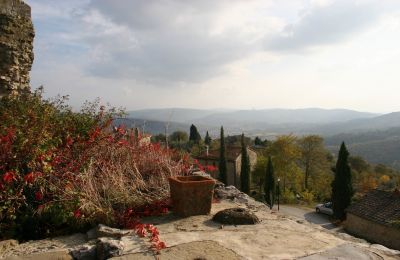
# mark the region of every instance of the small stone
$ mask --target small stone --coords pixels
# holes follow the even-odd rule
[[[97,248],[96,244],[85,244],[80,246],[79,246],[71,250],[70,253],[76,260],[95,260],[97,256]]]
[[[213,220],[222,224],[235,225],[246,225],[255,224],[260,222],[256,215],[248,210],[243,208],[230,208],[232,209],[227,209],[220,211],[214,215]]]
[[[130,230],[122,230],[114,228],[109,227],[101,224],[100,223],[97,229],[97,237],[109,237],[120,238],[124,236],[130,235],[134,232]],[[93,235],[92,232],[91,235]]]
[[[122,242],[118,239],[117,239],[105,237],[98,239],[96,250],[98,260],[103,260],[118,256],[122,254],[124,250],[124,246]]]
[[[87,238],[87,240],[91,240],[99,238],[98,237],[98,227],[94,227],[96,228],[93,228],[86,232]]]

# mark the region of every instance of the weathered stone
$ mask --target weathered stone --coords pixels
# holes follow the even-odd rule
[[[33,52],[33,40],[35,35],[31,17],[31,8],[21,0],[0,0],[0,97],[7,95],[16,95],[24,92],[28,92],[30,88],[29,85],[30,80],[29,73],[31,69],[34,57]]]
[[[74,258],[76,260],[93,260],[97,259],[97,246],[95,243],[89,244],[89,243],[77,247],[71,250],[70,253]]]
[[[0,255],[2,254],[11,248],[12,248],[18,245],[20,243],[16,240],[6,240],[4,241],[0,241]]]
[[[195,241],[174,246],[160,251],[160,254],[155,257],[151,253],[147,252],[142,252],[133,254],[129,254],[118,257],[112,258],[114,260],[152,260],[156,259],[171,260],[185,259],[196,260],[227,260],[225,259],[234,260],[244,259],[237,254],[233,250],[229,249],[214,241]]]
[[[249,202],[249,200],[252,200],[248,195],[242,192],[235,187],[234,186],[230,186],[224,187],[224,185],[220,185],[216,187],[214,191],[215,197],[219,199],[227,199],[232,200],[239,203],[245,204]]]
[[[134,232],[131,230],[124,230],[113,228],[100,224],[97,229],[97,238],[104,237],[109,237],[120,238],[124,236],[130,235]],[[95,236],[94,232],[90,232],[92,233],[90,234],[92,237]]]
[[[121,256],[124,250],[124,246],[122,242],[118,239],[111,238],[105,237],[103,237],[98,239],[96,250],[98,260],[103,260],[107,259],[111,257]]]
[[[17,256],[11,256],[4,259],[5,260],[73,260],[73,257],[69,254],[67,250],[61,250],[59,251],[43,252],[39,253]]]
[[[87,230],[86,236],[87,234],[87,240],[91,240],[99,238],[98,237],[98,227],[94,227],[96,228],[93,228],[88,231]]]
[[[222,224],[233,225],[246,225],[259,223],[259,220],[255,214],[244,208],[229,208],[231,209],[227,209],[220,211],[214,215],[213,220]]]

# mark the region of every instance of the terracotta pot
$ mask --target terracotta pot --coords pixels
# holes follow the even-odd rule
[[[182,176],[178,177],[170,177],[169,179],[170,189],[173,211],[176,214],[184,217],[196,215],[203,215],[210,214],[213,195],[214,188],[216,181],[210,178],[205,177],[201,176]]]

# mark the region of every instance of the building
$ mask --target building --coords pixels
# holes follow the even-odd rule
[[[232,185],[240,189],[240,183],[241,161],[241,147],[231,147],[227,146],[226,149],[227,173],[227,185]],[[213,150],[211,151],[205,151],[200,155],[195,158],[199,161],[199,163],[205,166],[212,165],[218,167],[219,163],[219,156],[220,150]],[[249,148],[246,149],[248,153],[250,161],[250,167],[252,171],[255,166],[257,159],[257,155],[255,151]],[[218,178],[219,172],[217,171],[211,174],[213,178]]]
[[[350,233],[376,243],[381,244],[387,247],[400,250],[400,191],[398,190],[391,192],[379,190],[373,190],[365,195],[360,201],[351,205],[347,210],[347,219],[345,223],[345,229]]]

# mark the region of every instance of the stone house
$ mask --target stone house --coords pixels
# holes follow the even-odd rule
[[[242,156],[241,153],[241,147],[237,147],[233,146],[231,147],[227,146],[226,149],[227,173],[227,185],[232,185],[240,189],[241,160]],[[220,151],[218,150],[205,151],[200,155],[195,157],[199,162],[201,164],[205,166],[212,165],[218,167],[219,163],[219,155]],[[253,149],[247,148],[248,153],[250,161],[250,169],[253,170],[255,166],[257,159],[257,154]],[[211,173],[211,177],[218,179],[219,173],[217,170],[216,172]]]
[[[391,192],[379,190],[373,190],[365,195],[360,201],[351,205],[347,210],[347,218],[345,224],[345,229],[350,233],[370,241],[381,244],[387,247],[400,250],[400,191],[398,190]]]

